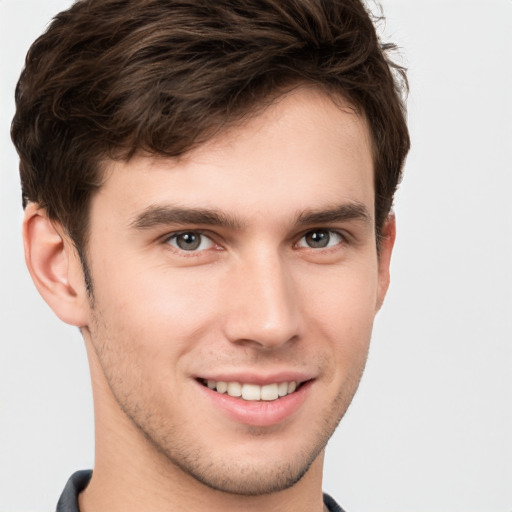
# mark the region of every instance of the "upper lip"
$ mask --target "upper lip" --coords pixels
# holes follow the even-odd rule
[[[313,379],[314,377],[313,373],[293,371],[286,371],[270,373],[265,373],[250,371],[238,371],[234,372],[215,372],[202,374],[196,376],[196,379],[201,380],[208,380],[228,382],[234,382],[255,384],[261,386],[269,384],[294,381],[300,383]]]

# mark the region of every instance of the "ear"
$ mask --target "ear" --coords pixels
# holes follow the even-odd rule
[[[391,256],[396,236],[396,222],[394,214],[390,213],[383,227],[380,249],[378,256],[378,286],[376,310],[378,311],[382,305],[390,283],[390,266]]]
[[[23,235],[25,258],[27,266],[36,287],[43,298],[60,319],[69,324],[81,327],[85,326],[88,322],[89,303],[81,264],[75,247],[58,222],[51,221],[44,210],[34,203],[30,203],[25,210],[23,225]]]

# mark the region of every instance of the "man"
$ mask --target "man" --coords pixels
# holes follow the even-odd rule
[[[322,495],[323,449],[352,400],[364,368],[373,321],[387,291],[395,225],[390,209],[409,144],[400,91],[404,75],[385,55],[392,46],[380,45],[370,18],[360,1],[238,1],[82,0],[58,16],[30,50],[16,93],[17,110],[11,132],[19,154],[25,213],[23,229],[27,266],[40,293],[61,320],[80,328],[88,352],[95,407],[96,451],[94,472],[78,472],[69,481],[58,504],[58,511],[203,510],[285,510],[302,511],[341,510],[332,498]]]

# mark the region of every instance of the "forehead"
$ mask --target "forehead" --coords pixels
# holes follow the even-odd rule
[[[226,130],[216,137],[179,158],[170,158],[138,155],[127,162],[112,162],[108,165],[105,182],[93,200],[92,209],[99,207],[128,215],[152,205],[169,203],[194,207],[224,209],[239,216],[279,217],[309,209],[316,209],[348,202],[364,203],[373,216],[374,191],[373,186],[373,164],[370,135],[366,121],[351,108],[340,100],[335,102],[326,94],[311,88],[299,88],[277,99],[263,110]]]

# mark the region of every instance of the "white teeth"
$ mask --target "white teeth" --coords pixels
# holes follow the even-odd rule
[[[220,393],[225,393],[227,390],[227,382],[219,381],[218,380],[216,387],[217,391]]]
[[[240,397],[242,394],[242,386],[240,383],[236,382],[229,382],[227,386],[227,394],[234,397]]]
[[[253,384],[243,384],[242,389],[242,398],[245,400],[249,400],[256,401],[261,399],[261,387],[257,385]]]
[[[261,387],[261,399],[264,400],[269,401],[276,400],[278,397],[278,385],[276,384],[270,384]]]
[[[208,379],[205,383],[207,387],[222,394],[225,393],[233,397],[241,397],[245,400],[252,401],[272,401],[294,392],[297,388],[297,381],[274,383],[261,386],[255,384],[234,382],[218,381]]]
[[[288,393],[288,383],[286,382],[280,382],[278,386],[278,393],[279,397],[282,397],[287,395]]]

